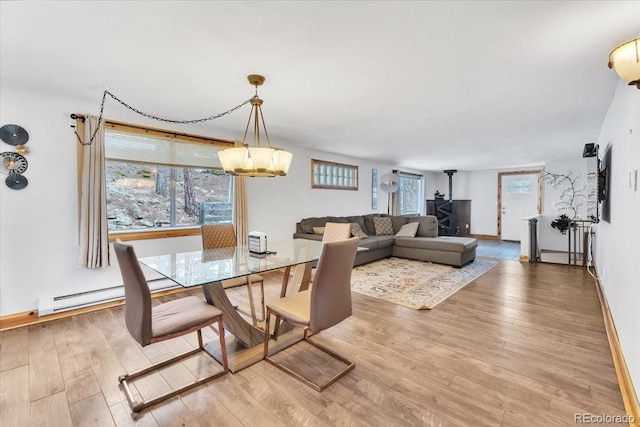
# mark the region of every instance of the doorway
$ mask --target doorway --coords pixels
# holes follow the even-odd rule
[[[529,171],[503,172],[498,173],[498,216],[497,223],[498,235],[501,240],[516,241],[520,241],[523,227],[523,222],[522,218],[542,213],[542,170],[531,170]]]

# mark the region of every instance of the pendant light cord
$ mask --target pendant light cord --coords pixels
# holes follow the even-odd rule
[[[131,106],[107,90],[105,90],[101,101],[100,110],[97,127],[92,133],[88,142],[83,142],[74,125],[73,128],[79,143],[84,146],[90,145],[94,141],[103,119],[103,113],[107,95],[119,103],[126,108],[138,114],[151,119],[163,122],[177,124],[191,124],[205,122],[219,118],[231,113],[251,102],[251,98],[238,105],[224,112],[204,118],[189,120],[178,120],[168,119],[146,113]],[[80,119],[84,121],[84,117],[79,115],[74,114],[70,115],[72,119]]]

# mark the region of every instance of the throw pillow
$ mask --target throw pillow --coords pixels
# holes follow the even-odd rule
[[[313,233],[316,234],[320,235],[324,234],[325,228],[326,227],[313,227]]]
[[[412,222],[406,224],[401,227],[399,231],[394,235],[397,237],[409,237],[414,238],[418,230],[418,228],[420,224],[417,222]]]
[[[359,223],[352,223],[350,224],[351,228],[351,235],[355,237],[358,237],[362,239],[368,237],[368,236],[362,229]]]
[[[392,222],[390,217],[379,217],[373,218],[374,226],[376,235],[394,235],[393,229]]]

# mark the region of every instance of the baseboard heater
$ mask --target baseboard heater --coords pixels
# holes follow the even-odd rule
[[[40,317],[57,313],[90,306],[113,301],[124,299],[124,286],[115,286],[107,288],[54,297],[38,299],[38,316]],[[147,281],[151,292],[168,290],[181,287],[167,278],[152,279]]]

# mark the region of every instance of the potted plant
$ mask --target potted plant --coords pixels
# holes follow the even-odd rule
[[[551,223],[552,228],[558,229],[561,233],[562,234],[564,235],[571,225],[571,219],[565,214],[561,214],[560,216],[553,221]]]

